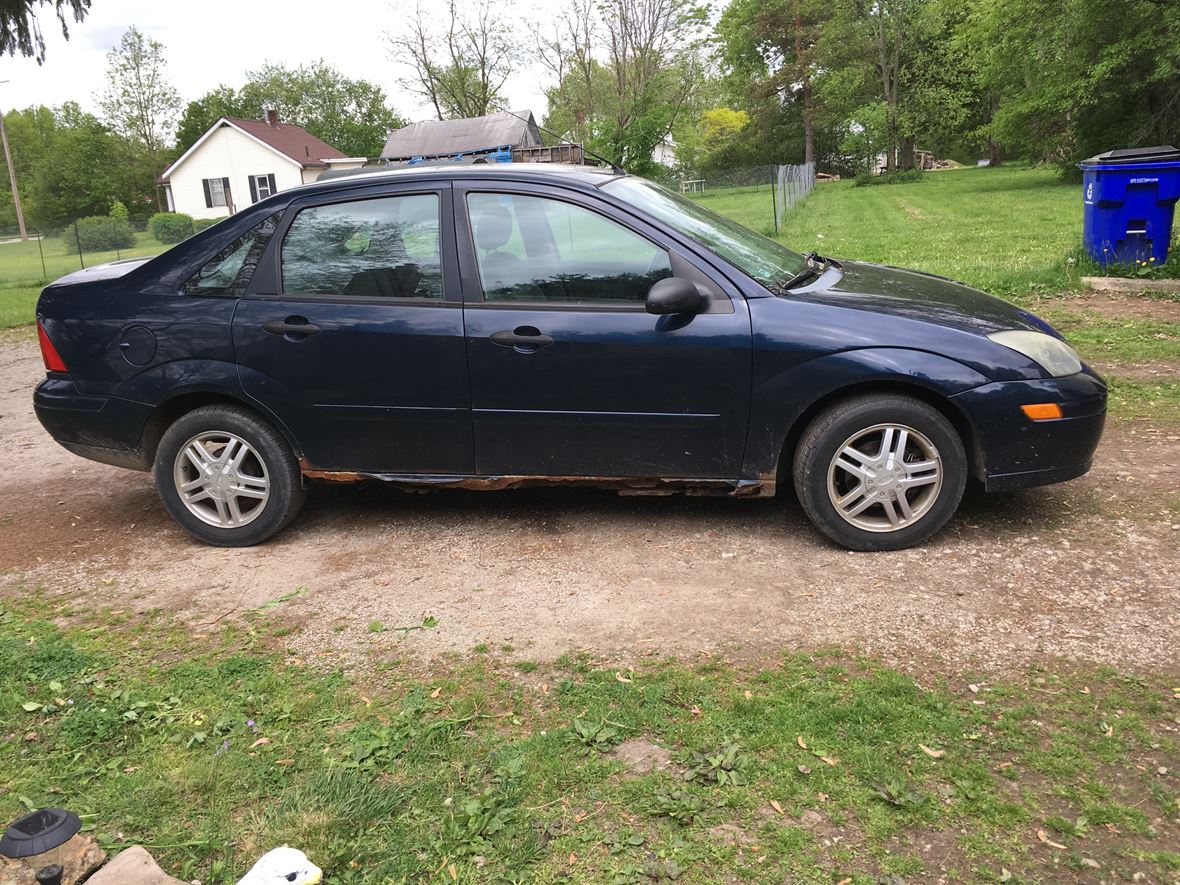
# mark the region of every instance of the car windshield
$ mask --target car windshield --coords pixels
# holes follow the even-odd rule
[[[603,186],[609,192],[702,244],[768,287],[778,288],[808,267],[806,258],[774,240],[756,233],[740,224],[714,212],[693,201],[646,180],[632,176],[622,176]]]

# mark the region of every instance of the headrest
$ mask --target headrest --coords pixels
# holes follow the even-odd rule
[[[507,209],[500,207],[494,207],[480,214],[475,225],[475,234],[476,244],[479,249],[486,251],[495,250],[507,243],[512,234],[513,220],[511,213]]]

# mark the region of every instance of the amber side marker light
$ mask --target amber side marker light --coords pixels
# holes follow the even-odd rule
[[[1063,418],[1063,414],[1060,406],[1056,403],[1039,403],[1021,405],[1021,409],[1028,418],[1034,421],[1051,420]]]

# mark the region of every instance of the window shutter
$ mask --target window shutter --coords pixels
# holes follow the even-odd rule
[[[224,204],[231,213],[235,211],[233,203],[229,177],[222,178],[224,198]]]
[[[255,176],[251,175],[248,178],[250,190],[251,203],[254,203],[258,201],[258,197]]]
[[[275,180],[275,176],[272,174],[268,174],[267,177],[269,188],[271,195],[275,194],[277,191]]]
[[[206,208],[212,208],[213,206],[210,188],[210,179],[202,179],[203,188]]]

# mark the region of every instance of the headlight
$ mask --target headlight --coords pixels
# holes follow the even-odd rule
[[[991,334],[987,336],[992,341],[1022,354],[1036,362],[1053,377],[1060,377],[1074,374],[1082,370],[1082,364],[1077,354],[1070,346],[1059,339],[1045,333],[1021,330],[1011,330]]]

